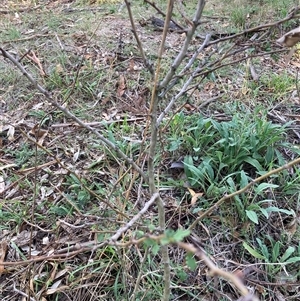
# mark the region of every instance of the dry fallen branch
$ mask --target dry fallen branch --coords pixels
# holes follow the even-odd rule
[[[280,38],[277,41],[278,43],[283,45],[287,47],[291,47],[291,49],[288,54],[285,61],[286,61],[287,64],[289,60],[290,60],[294,53],[295,53],[296,49],[294,46],[300,41],[300,27],[297,28],[292,30],[285,34]]]
[[[145,2],[152,6],[163,18],[166,18],[166,14],[161,10],[159,9],[155,3],[148,0],[145,0]],[[170,19],[175,26],[182,31],[186,31],[183,27],[172,18]]]
[[[225,37],[215,40],[210,42],[207,46],[210,46],[224,41],[231,40],[236,38],[247,34],[250,33],[258,32],[259,31],[270,28],[275,27],[288,21],[294,19],[299,18],[299,16],[300,6],[295,8],[292,11],[286,18],[282,19],[279,21],[266,24],[251,28],[239,33]]]

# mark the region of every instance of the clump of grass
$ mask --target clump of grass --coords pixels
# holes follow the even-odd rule
[[[253,179],[285,163],[280,151],[284,147],[293,147],[284,142],[288,123],[284,126],[270,122],[257,110],[256,114],[244,114],[236,113],[230,121],[218,121],[213,118],[206,118],[200,115],[186,117],[183,113],[175,115],[170,125],[170,134],[168,150],[172,152],[174,156],[178,157],[184,153],[184,171],[190,186],[205,193],[204,199],[219,198],[225,193],[230,193],[244,187]],[[255,207],[249,205],[263,200],[265,190],[275,188],[282,182],[280,180],[284,174],[272,181],[275,183],[263,183],[254,190],[251,199],[236,197],[237,205],[242,218],[245,219],[245,211],[251,220],[257,222],[256,211],[261,211],[267,216],[269,215],[260,208],[263,206]]]
[[[261,77],[261,83],[265,85],[270,93],[278,95],[278,96],[288,92],[293,88],[295,88],[295,79],[286,72],[282,73],[284,74],[272,74],[267,76],[267,75]]]

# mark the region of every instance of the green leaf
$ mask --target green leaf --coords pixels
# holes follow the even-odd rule
[[[258,224],[258,217],[256,213],[257,212],[255,212],[251,210],[246,210],[246,214],[249,219],[256,224]]]
[[[151,249],[151,251],[154,256],[157,255],[160,248],[161,247],[157,244],[155,245],[153,245]]]
[[[156,241],[150,238],[146,238],[143,243],[144,243],[145,246],[148,247],[156,245],[158,243]]]
[[[280,263],[281,261],[282,263],[286,261],[286,259],[288,259],[292,254],[295,250],[295,247],[289,246],[287,250],[285,252],[280,259]]]
[[[181,145],[181,141],[179,140],[173,140],[173,142],[172,140],[168,149],[170,152],[176,151],[180,146]]]
[[[145,235],[144,231],[140,230],[137,230],[135,233],[135,237],[138,239],[143,237]]]
[[[273,147],[269,146],[268,145],[267,150],[265,155],[265,159],[268,165],[269,164],[272,162],[272,161],[274,157],[274,151]]]
[[[189,268],[193,271],[196,269],[197,265],[197,263],[194,257],[194,254],[190,253],[188,255],[187,253],[186,259],[186,263]]]
[[[203,165],[205,166],[205,170],[208,175],[210,180],[213,180],[214,178],[214,171],[210,164],[211,159],[203,161]]]
[[[82,190],[78,192],[78,200],[80,203],[89,201],[90,200],[90,196],[89,192],[85,191],[86,190]]]
[[[260,163],[259,164],[258,160],[255,159],[250,157],[248,157],[243,160],[248,163],[257,169],[257,171],[261,171],[264,170]]]
[[[267,246],[262,242],[260,238],[256,238],[256,240],[258,243],[260,247],[262,253],[266,261],[269,262],[269,252]]]
[[[233,177],[228,177],[226,181],[229,185],[231,189],[230,191],[233,192],[236,190],[235,183],[232,178]]]
[[[255,188],[255,192],[258,194],[265,190],[269,188],[276,188],[280,186],[274,184],[268,183],[262,183],[258,185],[259,186]]]
[[[269,215],[268,211],[264,208],[259,208],[259,209],[266,218],[270,217],[269,216]]]
[[[218,150],[216,151],[215,152],[215,156],[217,157],[219,162],[220,162],[220,165],[224,165],[227,166],[222,162],[223,160],[222,161],[223,156],[223,152],[219,150]],[[218,168],[221,169],[223,168]]]
[[[292,263],[299,262],[300,261],[300,257],[293,257],[285,261],[285,263]]]
[[[248,185],[248,178],[245,172],[242,170],[240,174],[241,178],[240,183],[240,188],[242,188]]]
[[[161,245],[166,245],[170,243],[171,241],[171,239],[167,237],[163,237],[160,242],[161,242]]]
[[[190,235],[190,230],[188,230],[178,229],[175,233],[173,237],[173,241],[178,242],[182,241],[184,238]]]
[[[265,257],[258,252],[247,244],[246,242],[243,242],[243,246],[250,254],[256,258],[261,259],[265,259]]]
[[[280,243],[281,242],[277,241],[274,246],[272,252],[272,259],[274,263],[277,262],[279,254],[280,248]]]
[[[154,231],[156,228],[157,227],[153,224],[151,224],[147,225],[147,226],[150,231]]]
[[[286,213],[284,214],[295,216],[295,212],[292,210],[281,209],[276,207],[268,207],[266,208],[267,212],[277,212]]]
[[[181,281],[185,281],[188,277],[188,275],[182,268],[180,269],[177,271],[176,270],[176,275]]]

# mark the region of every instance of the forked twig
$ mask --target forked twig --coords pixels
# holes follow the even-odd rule
[[[159,86],[159,90],[166,88],[169,83],[174,76],[177,69],[185,57],[189,46],[196,30],[197,26],[199,25],[199,21],[202,14],[205,3],[205,0],[199,0],[198,3],[196,11],[192,22],[193,26],[186,32],[186,37],[183,45],[179,53],[173,62],[171,66],[164,79],[160,82]],[[165,25],[168,24],[169,20],[165,20]]]
[[[174,96],[160,115],[157,120],[157,127],[160,125],[163,120],[165,116],[171,109],[174,104],[181,96],[185,94],[194,78],[198,77],[199,69],[197,68],[191,75],[187,81],[185,83],[179,92]],[[203,49],[208,42],[210,38],[210,34],[209,36],[208,34],[205,40],[201,46],[200,46],[191,59],[180,74],[185,73],[191,66],[194,62],[197,56]],[[178,80],[179,79],[175,79],[171,86],[175,85]]]
[[[159,193],[154,193],[149,201],[145,203],[144,207],[124,226],[119,229],[118,230],[110,239],[109,241],[112,243],[116,242],[122,234],[126,232],[130,227],[132,227],[135,222],[140,219],[142,215],[146,213],[151,205],[156,201],[159,196]]]

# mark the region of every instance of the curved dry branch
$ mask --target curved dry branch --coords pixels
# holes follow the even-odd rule
[[[249,33],[257,32],[264,29],[275,27],[286,22],[290,20],[295,19],[300,17],[300,15],[298,14],[300,10],[300,5],[292,10],[286,18],[279,20],[279,21],[253,27],[242,32],[232,35],[215,40],[208,43],[207,47],[208,47],[215,44],[229,40],[231,40]]]
[[[258,301],[259,299],[251,293],[249,292],[247,288],[237,276],[229,272],[227,272],[217,267],[209,257],[209,256],[205,254],[204,250],[200,250],[200,249],[195,247],[194,245],[182,242],[178,242],[177,245],[182,248],[186,250],[186,251],[194,254],[203,261],[210,270],[210,274],[213,276],[218,276],[223,278],[232,283],[240,292],[244,298],[243,300],[254,301]]]

